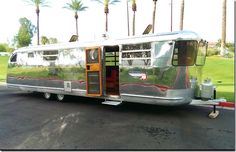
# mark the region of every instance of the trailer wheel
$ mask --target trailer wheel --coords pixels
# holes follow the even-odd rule
[[[52,96],[52,94],[47,92],[46,92],[43,94],[45,99],[50,100]]]
[[[56,97],[58,101],[63,101],[65,98],[66,97],[62,94],[57,94]]]

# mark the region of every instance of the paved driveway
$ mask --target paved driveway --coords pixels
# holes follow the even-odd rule
[[[39,94],[26,93],[18,91],[8,90],[0,85],[0,149],[73,149],[92,150],[96,149],[111,150],[115,149],[118,150],[122,149],[131,150],[150,150],[182,150],[227,150],[235,148],[235,115],[233,110],[220,109],[220,116],[216,119],[209,119],[207,116],[211,109],[206,107],[187,106],[181,107],[164,107],[148,105],[126,103],[120,106],[116,107],[105,105],[101,105],[100,101],[88,98],[70,97],[65,102],[47,101]]]

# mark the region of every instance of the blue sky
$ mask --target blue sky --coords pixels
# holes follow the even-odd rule
[[[221,26],[222,0],[185,0],[184,30],[190,30],[197,33],[208,41],[217,41],[221,36]],[[55,37],[61,42],[67,42],[70,38],[72,34],[75,34],[75,26],[74,13],[66,9],[61,8],[71,0],[49,0],[51,6],[42,8],[40,14],[40,36]],[[11,41],[18,31],[19,27],[19,18],[24,17],[30,19],[36,26],[36,19],[35,8],[29,5],[23,0],[3,0],[0,6],[0,17],[1,21],[0,28],[0,43]],[[90,0],[82,0],[84,4],[88,7],[87,11],[79,13],[79,32],[80,40],[85,41],[89,41],[99,39],[104,32],[105,28],[105,18],[103,6],[95,2],[91,2]],[[121,0],[121,3],[109,7],[110,11],[109,16],[109,36],[112,38],[119,38],[128,36],[127,35],[126,0]],[[152,23],[153,0],[137,0],[136,27],[136,35],[139,35],[143,32],[147,25]],[[157,5],[156,24],[155,28],[157,33],[170,31],[170,0],[158,0]],[[234,42],[234,0],[228,0],[227,5],[227,41]],[[180,0],[173,0],[173,31],[179,31],[180,6]],[[132,15],[131,6],[129,6],[130,12],[130,31],[132,28]],[[36,38],[33,39],[33,44],[36,44]]]

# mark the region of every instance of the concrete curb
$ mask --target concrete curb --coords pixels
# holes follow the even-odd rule
[[[219,105],[218,106],[231,108],[235,108],[235,103],[231,102],[219,102]]]
[[[216,105],[217,109],[222,109],[231,110],[235,110],[235,107],[231,107],[221,106]],[[192,105],[195,106],[204,107],[209,108],[213,108],[213,105]]]

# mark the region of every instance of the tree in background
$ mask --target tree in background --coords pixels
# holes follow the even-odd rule
[[[221,46],[220,55],[223,56],[226,54],[226,13],[227,7],[226,8],[227,3],[227,0],[223,0],[222,7],[222,31],[221,42]]]
[[[135,35],[135,20],[136,14],[135,14],[137,10],[137,7],[136,0],[131,0],[132,4],[133,18],[133,35]]]
[[[233,52],[234,52],[234,43],[232,43],[228,42],[227,44],[225,41],[225,47],[228,51]],[[220,54],[222,44],[222,40],[220,39],[218,39],[217,44],[216,42],[215,46],[218,50]],[[225,53],[226,53],[226,52],[225,51]]]
[[[21,25],[19,29],[18,34],[15,36],[14,41],[16,42],[17,46],[17,47],[21,47],[28,46],[30,44],[31,44],[33,36],[36,30],[36,28],[31,22],[31,21],[24,17],[25,18],[20,18],[19,21]]]
[[[51,37],[49,38],[45,36],[42,36],[41,39],[41,44],[45,45],[48,44],[53,44],[58,43],[58,42],[57,38],[53,38]]]
[[[49,44],[49,39],[45,36],[41,36],[41,43],[42,45]]]
[[[7,50],[5,44],[0,44],[0,52],[7,52]]]
[[[157,0],[153,0],[154,3],[153,16],[152,22],[153,20],[152,29],[152,33],[154,33],[155,27],[155,20],[156,12],[156,8]]]
[[[54,38],[50,37],[49,40],[50,45],[51,44],[55,44],[59,42],[58,41],[57,38]]]
[[[99,3],[104,5],[104,12],[106,17],[105,26],[105,31],[108,32],[108,17],[109,9],[109,5],[115,4],[116,3],[121,1],[119,0],[91,0],[93,1],[97,1]]]
[[[48,5],[48,4],[47,0],[27,0],[27,2],[31,5],[35,6],[36,8],[37,22],[37,44],[39,45],[40,40],[39,31],[39,20],[40,6],[43,7],[47,7]]]
[[[180,13],[180,30],[183,30],[184,14],[184,0],[181,0],[181,4]]]
[[[62,8],[66,8],[70,10],[74,11],[75,15],[74,18],[75,16],[76,24],[76,35],[79,36],[78,33],[78,12],[83,11],[85,11],[88,7],[83,6],[83,2],[82,4],[81,0],[71,0],[71,3],[66,3],[66,6]]]
[[[0,52],[13,52],[14,49],[9,46],[8,44],[4,43],[0,43]]]

